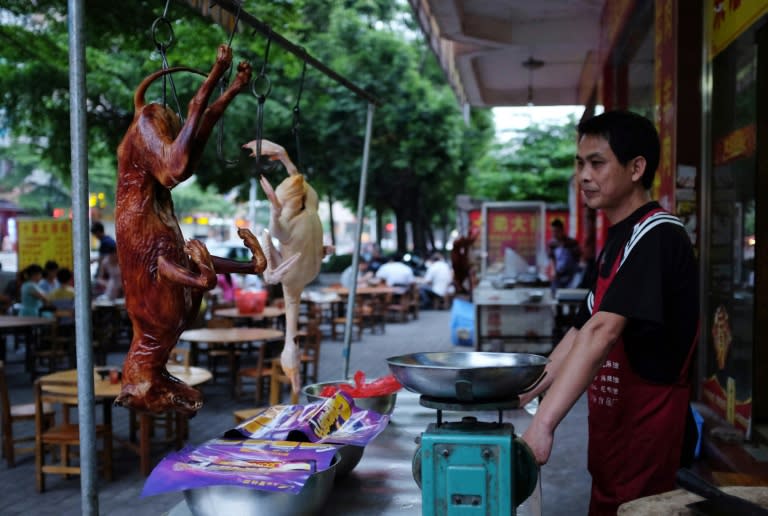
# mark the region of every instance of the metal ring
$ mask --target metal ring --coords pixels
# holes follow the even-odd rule
[[[153,42],[158,49],[166,50],[172,47],[175,42],[175,37],[171,22],[167,19],[163,17],[158,17],[152,24],[151,29]],[[169,34],[168,38],[166,42],[162,42],[157,39],[161,24],[164,24]]]
[[[266,75],[260,74],[253,78],[251,84],[251,88],[253,95],[259,98],[264,98],[270,94],[271,88],[271,81]]]

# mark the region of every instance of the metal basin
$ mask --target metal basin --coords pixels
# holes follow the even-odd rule
[[[337,453],[329,468],[311,475],[300,492],[296,494],[258,490],[250,488],[227,485],[218,485],[186,490],[184,492],[186,503],[193,516],[227,516],[231,515],[246,516],[309,516],[319,513],[333,488],[336,471],[340,458]]]
[[[466,402],[481,402],[505,400],[531,389],[542,376],[548,359],[541,355],[518,353],[463,352],[433,352],[403,355],[388,358],[387,362],[393,374],[404,387],[411,391],[436,398]]]
[[[372,410],[385,415],[391,414],[395,406],[397,392],[386,395],[369,397],[354,398],[354,402],[357,407],[363,409]],[[319,396],[325,386],[332,385],[336,385],[343,384],[354,385],[353,383],[345,380],[336,380],[306,385],[302,388],[302,392],[309,402],[320,401],[327,398]]]

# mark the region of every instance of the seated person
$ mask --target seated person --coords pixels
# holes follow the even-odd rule
[[[409,286],[415,279],[412,269],[393,255],[388,261],[379,267],[375,274],[375,277],[381,279],[389,286]]]
[[[453,274],[450,266],[444,259],[441,253],[434,253],[427,262],[427,268],[420,290],[420,303],[422,309],[431,308],[433,299],[442,300],[448,292],[453,280]]]
[[[43,276],[43,268],[37,264],[30,264],[24,271],[24,280],[20,290],[20,303],[19,316],[33,317],[37,317],[41,316],[41,310],[48,305],[48,299],[40,290],[38,285]]]
[[[59,287],[50,292],[47,297],[51,305],[57,310],[74,310],[75,291],[73,285],[73,274],[68,268],[64,267],[57,270],[56,278],[59,284]],[[75,320],[71,317],[62,317],[58,320],[60,324],[73,324]]]
[[[367,284],[368,280],[373,278],[373,273],[368,270],[368,262],[361,257],[358,263],[358,267],[357,282],[358,286],[365,285]],[[354,271],[353,264],[351,264],[341,273],[340,282],[343,287],[351,290],[354,279]]]

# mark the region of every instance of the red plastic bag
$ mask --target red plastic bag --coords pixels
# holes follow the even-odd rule
[[[257,314],[263,312],[267,299],[267,290],[262,290],[256,291],[235,289],[235,303],[239,313],[246,314]]]
[[[327,385],[321,391],[319,396],[330,397],[339,390],[349,393],[354,398],[363,398],[387,395],[391,394],[400,390],[402,386],[393,375],[389,375],[376,379],[369,383],[365,383],[365,374],[361,371],[357,371],[354,376],[354,386],[347,384]]]

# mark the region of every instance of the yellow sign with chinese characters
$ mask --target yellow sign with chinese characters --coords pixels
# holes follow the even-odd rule
[[[708,0],[705,5],[707,6],[706,14],[711,36],[709,58],[712,59],[757,21],[760,17],[768,13],[768,2],[761,0]]]
[[[22,270],[33,263],[43,266],[49,260],[56,261],[60,267],[73,268],[72,225],[71,220],[63,219],[44,218],[46,219],[18,219],[18,269]]]

